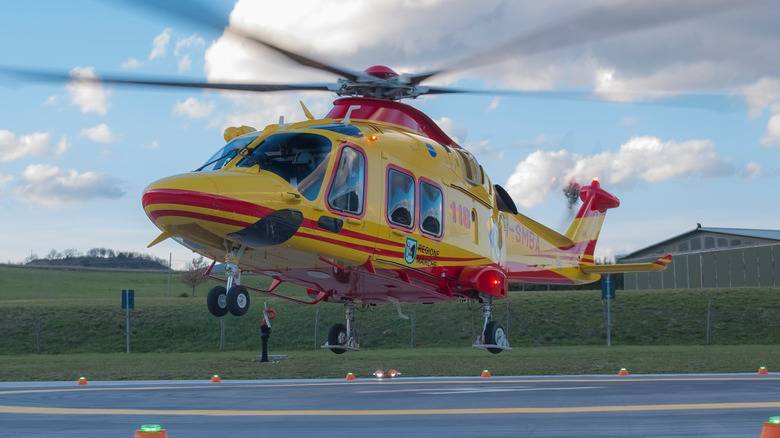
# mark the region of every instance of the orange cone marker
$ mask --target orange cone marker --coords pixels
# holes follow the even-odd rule
[[[760,375],[764,375],[768,374],[768,371],[766,367],[762,365],[758,371],[759,376]]]
[[[618,374],[618,375],[622,376],[626,376],[629,375],[629,374],[626,368],[621,368],[621,369]]]
[[[483,370],[481,377],[491,377],[491,375],[489,371],[487,370]]]
[[[78,381],[78,385],[87,385],[88,383],[85,377],[80,377]]]
[[[355,377],[353,373],[351,372],[349,372],[346,376],[345,380],[355,380]]]
[[[167,438],[167,433],[165,429],[162,429],[160,425],[143,425],[140,429],[136,430],[135,434],[135,438],[160,437]]]
[[[394,369],[390,369],[387,373],[387,374],[389,378],[393,378],[401,374],[400,372],[399,372]]]
[[[220,377],[219,376],[215,374],[211,379],[211,382],[214,383],[220,383],[221,381]]]
[[[764,423],[764,426],[760,438],[780,438],[780,417],[770,417],[768,421]]]

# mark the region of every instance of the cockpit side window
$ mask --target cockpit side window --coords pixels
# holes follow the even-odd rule
[[[343,147],[338,161],[328,197],[328,204],[334,210],[355,215],[359,215],[363,214],[365,178],[365,156],[355,148],[348,146]]]
[[[234,158],[238,152],[257,139],[259,135],[257,135],[239,137],[229,142],[218,151],[202,166],[196,170],[205,172],[219,170]]]
[[[333,145],[330,139],[321,135],[309,133],[282,133],[269,136],[248,153],[242,160],[238,162],[237,167],[252,167],[259,164],[261,171],[267,171],[275,174],[285,180],[302,194],[307,199],[314,200],[320,192],[331,150]]]
[[[396,169],[390,169],[388,172],[387,218],[391,224],[407,228],[412,228],[414,223],[415,203],[415,186],[413,177]]]

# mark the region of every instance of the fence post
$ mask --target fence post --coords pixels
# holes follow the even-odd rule
[[[410,315],[411,333],[410,348],[414,348],[415,338],[415,309],[414,305],[411,306]]]
[[[314,338],[314,349],[317,350],[318,348],[319,329],[320,313],[320,309],[321,311],[320,307],[316,308],[315,317]]]
[[[712,298],[710,298],[708,302],[707,313],[706,339],[706,344],[707,346],[711,345],[711,316]]]

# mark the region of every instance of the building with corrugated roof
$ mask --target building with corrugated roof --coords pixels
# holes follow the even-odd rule
[[[780,278],[776,257],[780,257],[780,230],[769,230],[730,228],[708,228],[698,224],[695,229],[623,256],[617,257],[617,263],[653,262],[667,253],[673,254],[672,264],[664,272],[644,273],[624,273],[624,289],[674,289],[728,287],[776,287]]]

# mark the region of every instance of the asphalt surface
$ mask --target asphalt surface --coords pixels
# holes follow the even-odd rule
[[[0,437],[132,437],[143,424],[160,424],[169,437],[234,437],[279,435],[291,437],[412,436],[441,437],[507,436],[534,437],[759,437],[768,418],[780,415],[780,378],[771,375],[732,374],[718,375],[547,376],[531,377],[413,378],[338,380],[193,381],[88,382],[88,386],[70,382],[26,382],[0,383]]]

